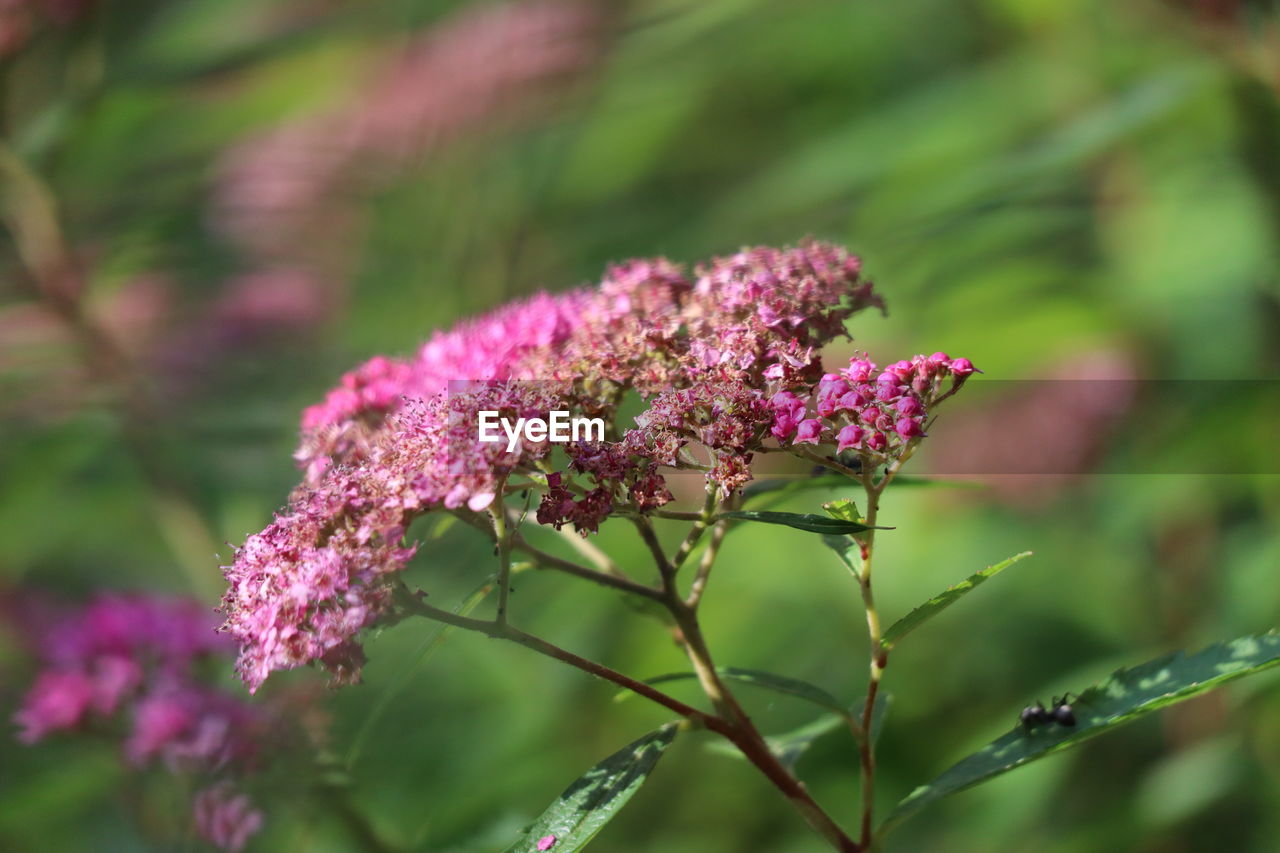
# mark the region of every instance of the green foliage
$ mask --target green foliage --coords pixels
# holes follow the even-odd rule
[[[916,789],[898,805],[882,827],[882,833],[935,801],[1041,758],[1079,744],[1167,706],[1190,699],[1236,679],[1280,665],[1280,633],[1272,631],[1214,645],[1194,654],[1174,653],[1134,667],[1119,670],[1110,677],[1085,689],[1072,703],[1077,722],[1073,728],[1050,723],[1026,730],[1020,725],[977,752],[965,758],[927,784]]]
[[[433,654],[440,649],[452,628],[441,623],[433,626],[430,634],[399,673],[393,682],[385,687],[377,698],[370,701],[367,714],[352,739],[346,758],[346,765],[349,769],[359,759],[365,743],[396,698],[405,692],[413,678],[420,674]],[[496,575],[487,578],[452,610],[456,615],[469,616],[495,588]],[[444,516],[448,520],[454,517]]]
[[[922,624],[950,606],[979,585],[1020,560],[1032,554],[1028,551],[1016,555],[980,571],[952,586],[914,609],[898,620],[884,632],[881,643],[886,649],[891,648],[904,637]]]
[[[857,533],[872,529],[867,525],[856,522],[810,514],[768,511],[744,511],[721,512],[721,517],[788,526],[805,531],[830,535]],[[883,526],[875,529],[891,529]]]
[[[584,848],[622,808],[645,782],[666,750],[674,740],[679,730],[679,723],[669,723],[602,760],[569,786],[551,806],[526,830],[521,839],[508,849],[508,853],[537,853],[539,840],[554,835],[554,850],[558,853],[570,853]]]
[[[799,761],[807,753],[817,740],[830,733],[842,729],[848,730],[849,719],[847,715],[832,713],[827,713],[791,731],[778,735],[766,736],[765,741],[769,748],[787,768],[794,772]],[[745,760],[741,752],[733,744],[720,739],[707,742],[707,751],[717,754]]]
[[[813,490],[830,490],[839,489],[860,491],[860,483],[842,474],[818,474],[812,476],[755,480],[747,485],[742,491],[744,501],[767,495],[773,497],[782,497]]]
[[[843,729],[857,736],[857,732],[853,727],[859,723],[865,697],[848,708],[826,713],[790,731],[764,737],[767,745],[783,764],[793,771],[801,758],[808,753],[817,740],[832,732]],[[883,728],[884,719],[893,698],[882,690],[877,696],[872,712],[871,731],[872,744],[877,741]],[[708,751],[741,759],[744,755],[732,744],[722,739],[708,742]]]
[[[834,490],[838,489],[862,491],[858,481],[840,473],[826,473],[803,477],[780,478],[756,480],[748,484],[742,491],[743,499],[748,500],[765,496],[780,498],[809,491]],[[982,489],[982,483],[972,481],[903,475],[896,475],[889,483],[889,487]]]
[[[730,667],[718,667],[716,671],[724,679],[749,685],[800,698],[819,706],[843,714],[847,713],[841,702],[825,690],[802,680],[763,671]],[[645,680],[647,684],[655,685],[668,682],[696,679],[696,674],[691,672],[678,672],[661,675]],[[625,692],[617,695],[622,698],[632,694]]]
[[[212,608],[222,583],[214,556],[267,522],[299,478],[290,460],[301,412],[371,354],[410,356],[432,331],[516,296],[598,280],[607,263],[634,256],[699,257],[810,234],[850,245],[886,295],[891,312],[850,322],[853,344],[880,360],[942,348],[986,370],[966,391],[1049,375],[1061,363],[1105,352],[1136,359],[1147,379],[1275,375],[1280,230],[1274,77],[1264,66],[1275,15],[1256,2],[1242,18],[1205,21],[1180,4],[1016,0],[770,3],[765,0],[650,0],[593,4],[609,18],[596,63],[572,87],[514,101],[493,122],[448,133],[359,193],[315,199],[315,213],[341,212],[331,243],[348,260],[319,267],[331,311],[318,327],[208,345],[197,333],[229,281],[263,261],[237,251],[217,228],[214,195],[225,151],[352,95],[382,62],[472,0],[309,4],[288,0],[148,0],[106,5],[72,26],[49,25],[2,63],[6,142],[49,188],[84,271],[89,315],[117,322],[140,369],[177,358],[186,367],[162,380],[164,418],[123,428],[116,384],[81,385],[78,347],[32,301],[6,220],[0,271],[0,596],[27,586],[75,600],[106,587],[198,594]],[[885,491],[883,515],[899,527],[877,555],[877,599],[895,614],[952,583],[951,568],[1034,547],[1040,581],[990,586],[977,607],[913,633],[888,670],[889,686],[912,703],[882,737],[877,791],[912,790],[928,757],[972,739],[976,721],[1015,716],[1028,685],[1067,684],[1129,649],[1243,634],[1280,612],[1280,511],[1275,480],[1276,394],[1255,406],[1138,411],[1099,440],[1097,470],[1124,475],[968,489],[914,488],[936,446],[976,411],[950,400],[908,470]],[[353,774],[358,807],[390,838],[430,838],[414,850],[500,850],[523,817],[501,809],[574,775],[593,760],[573,744],[622,741],[658,721],[643,701],[616,707],[574,673],[529,663],[525,652],[458,634],[416,674],[422,628],[405,623],[374,639],[365,686],[323,694],[336,749],[346,750],[385,690],[397,696],[367,731]],[[1195,852],[1274,853],[1280,782],[1253,749],[1238,749],[1231,774],[1221,761],[1146,763],[1171,751],[1155,730],[1137,726],[1064,774],[1045,762],[1015,789],[983,786],[943,820],[904,823],[890,849],[975,853],[1049,846],[1057,853],[1123,853],[1142,840]],[[845,577],[796,569],[828,558],[816,539],[757,523],[730,536],[705,598],[714,646],[771,671],[819,673],[834,696],[856,696],[865,666],[841,652],[862,627]],[[155,833],[157,802],[128,785],[114,746],[78,737],[32,748],[0,737],[0,850],[176,850],[187,841]],[[643,848],[670,850],[817,849],[774,793],[726,761],[704,766],[693,749],[666,756],[679,796],[634,799],[619,824],[645,830]],[[668,672],[686,665],[658,628],[598,590],[529,571],[511,596],[514,622],[630,672]],[[458,602],[494,569],[488,543],[441,523],[413,565],[433,601]],[[269,790],[259,797],[268,825],[247,851],[353,850],[340,824],[274,806]],[[844,475],[775,476],[764,459],[746,507],[816,512],[816,500],[859,492]],[[814,791],[843,790],[851,778],[846,740],[813,739],[802,768]],[[1217,727],[1275,741],[1275,691],[1259,691]],[[0,629],[6,720],[31,673],[18,639]],[[1152,831],[1141,791],[1214,790],[1213,801],[1182,795],[1175,822]],[[643,564],[630,529],[607,523],[593,540],[631,573]],[[21,180],[2,190],[38,222],[48,201]],[[792,730],[805,703],[780,702],[766,730]],[[159,285],[154,323],[139,309],[138,282]],[[1247,476],[1196,476],[1229,454]],[[285,676],[282,688],[320,684],[314,672]],[[190,515],[156,511],[186,496]],[[847,560],[851,539],[826,536]]]

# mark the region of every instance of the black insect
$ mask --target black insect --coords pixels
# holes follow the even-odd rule
[[[1035,727],[1042,724],[1046,724],[1052,721],[1053,717],[1050,711],[1044,707],[1040,700],[1033,706],[1028,706],[1023,709],[1020,715],[1020,722],[1025,731],[1030,731]]]
[[[1065,692],[1060,699],[1051,699],[1051,703],[1053,707],[1051,713],[1055,722],[1066,727],[1072,727],[1076,725],[1076,718],[1074,714],[1072,706],[1069,701],[1071,694]]]
[[[1071,705],[1069,701],[1070,694],[1065,694],[1060,698],[1051,698],[1051,707],[1047,708],[1038,700],[1035,705],[1024,708],[1019,717],[1019,721],[1026,731],[1030,731],[1037,726],[1052,723],[1056,723],[1065,727],[1072,727],[1076,725],[1076,719]]]

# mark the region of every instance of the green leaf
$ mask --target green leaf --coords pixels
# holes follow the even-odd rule
[[[457,516],[450,514],[441,514],[437,522],[432,528],[428,537],[431,540],[436,540],[441,538],[455,525],[458,520]]]
[[[846,716],[847,711],[841,702],[824,689],[800,680],[767,672],[733,667],[718,667],[717,672],[721,678],[746,684],[803,699],[824,708]],[[661,675],[648,679],[644,682],[653,685],[675,681],[694,679],[697,674],[690,672],[678,672]],[[629,691],[621,691],[616,698],[620,700],[634,694]]]
[[[809,476],[784,477],[754,481],[744,488],[743,495],[745,500],[767,495],[779,497],[810,490],[831,490],[854,487],[861,490],[861,483],[856,479],[837,473],[827,473]],[[986,488],[985,484],[967,480],[951,480],[902,475],[897,475],[890,482],[890,487],[946,487],[977,489]]]
[[[905,487],[946,488],[977,489],[984,489],[988,487],[986,483],[970,480],[955,480],[905,475],[897,475],[889,483],[890,487],[900,486]]]
[[[765,738],[770,749],[789,770],[794,770],[799,761],[817,739],[837,729],[847,729],[848,717],[832,713],[823,715],[807,725],[780,735]]]
[[[860,578],[860,560],[856,564],[850,552],[860,546],[856,539],[848,535],[824,534],[822,538],[823,543],[833,551],[855,578]],[[861,523],[863,519],[854,501],[850,499],[841,499],[823,504],[823,508],[832,518],[855,523]]]
[[[766,736],[765,740],[770,749],[787,768],[793,770],[798,762],[818,738],[838,729],[849,730],[850,720],[860,719],[865,697],[851,708],[840,713],[827,713],[792,731],[777,735]],[[881,731],[885,714],[893,698],[886,693],[879,692],[872,712],[871,731],[872,744],[877,741]],[[733,744],[723,740],[717,740],[708,743],[708,749],[713,752],[740,758],[745,757]]]
[[[823,509],[831,517],[835,519],[853,522],[862,522],[863,518],[855,502],[851,499],[837,499],[823,504]]]
[[[1131,668],[1121,669],[1107,679],[1086,689],[1072,704],[1077,721],[1075,728],[1049,724],[1026,731],[1019,725],[978,752],[968,756],[902,800],[880,829],[881,834],[921,809],[946,796],[968,788],[1044,756],[1064,750],[1166,706],[1200,695],[1225,683],[1280,664],[1280,633],[1273,631],[1213,645],[1193,655],[1178,652]]]
[[[765,741],[772,753],[790,770],[794,770],[798,762],[818,738],[838,729],[848,729],[848,718],[841,714],[827,713],[796,729],[779,735],[765,736]],[[731,743],[721,738],[707,743],[707,749],[714,753],[742,759],[743,755],[739,749]]]
[[[729,518],[783,525],[810,532],[825,534],[847,534],[861,532],[872,528],[861,523],[815,515],[767,511],[732,511],[719,514],[723,518]],[[874,529],[891,529],[893,528],[878,527]]]
[[[798,476],[754,481],[743,489],[743,498],[747,500],[767,494],[781,496],[798,492],[817,489],[833,489],[855,487],[861,490],[861,485],[858,480],[839,474],[820,474],[809,476]]]
[[[508,849],[507,853],[537,853],[539,840],[554,836],[554,853],[568,853],[582,849],[629,800],[646,780],[665,751],[674,740],[679,728],[679,722],[672,722],[648,734],[601,761],[570,785],[550,807],[527,829],[521,839]]]
[[[942,611],[979,585],[1011,565],[1032,554],[1032,552],[1023,552],[978,572],[951,587],[914,609],[897,621],[884,633],[881,642],[886,649],[890,648],[918,626]]]
[[[851,554],[853,550],[860,547],[856,541],[845,535],[829,535],[822,535],[822,542],[829,548],[834,551],[840,560],[856,578],[860,578],[859,564],[855,562]]]

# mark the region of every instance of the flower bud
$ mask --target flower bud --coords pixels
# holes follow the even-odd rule
[[[842,452],[851,449],[856,449],[863,439],[864,431],[861,427],[851,424],[841,429],[837,436],[837,449]]]
[[[918,436],[923,435],[922,427],[920,421],[914,418],[904,417],[898,419],[894,425],[894,430],[902,439],[907,440]]]
[[[906,416],[914,416],[923,413],[924,407],[918,398],[911,396],[904,396],[896,403],[895,408],[899,414]]]
[[[819,444],[822,428],[821,423],[816,419],[807,419],[800,422],[797,428],[793,444]]]

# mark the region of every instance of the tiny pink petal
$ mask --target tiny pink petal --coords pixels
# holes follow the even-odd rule
[[[819,444],[822,428],[821,423],[816,419],[806,419],[798,425],[793,444]]]

